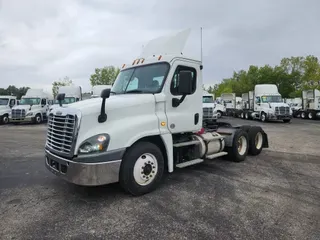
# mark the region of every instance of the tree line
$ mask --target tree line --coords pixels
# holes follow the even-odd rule
[[[278,65],[274,66],[266,65],[260,67],[252,65],[246,70],[241,70],[233,73],[232,77],[222,80],[222,82],[204,89],[218,97],[223,93],[234,93],[240,97],[244,93],[254,90],[254,86],[257,84],[276,84],[283,98],[288,98],[301,97],[302,91],[316,88],[320,90],[320,64],[318,58],[312,55],[309,55],[305,57],[297,57],[283,58]]]
[[[301,91],[316,88],[320,89],[320,64],[318,58],[312,55],[309,55],[305,57],[297,57],[283,58],[278,65],[274,66],[266,65],[260,67],[252,65],[246,70],[241,70],[233,73],[232,77],[224,79],[218,84],[216,84],[204,89],[218,97],[222,93],[234,93],[238,96],[253,90],[256,84],[276,84],[283,98],[301,97]],[[119,68],[112,66],[105,66],[101,68],[95,68],[94,73],[90,75],[90,79],[89,79],[91,86],[100,85],[112,85],[120,71]],[[6,89],[0,87],[0,95],[14,95],[20,98],[24,95],[29,87],[16,88],[15,86],[10,86]],[[55,98],[57,94],[59,86],[69,86],[74,84],[72,79],[67,76],[52,83],[52,93]]]

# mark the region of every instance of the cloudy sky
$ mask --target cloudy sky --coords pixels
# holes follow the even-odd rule
[[[116,0],[0,0],[0,87],[6,87],[10,84],[21,86],[41,87],[50,90],[52,81],[68,76],[77,84],[81,85],[86,92],[90,90],[89,77],[96,67],[111,65],[120,66],[133,60],[140,52],[143,44],[152,38],[189,28],[193,30],[185,49],[185,53],[200,58],[200,45],[199,28],[203,26],[203,43],[204,83],[208,85],[216,83],[231,75],[234,70],[246,69],[250,65],[277,64],[282,57],[313,54],[320,57],[320,0],[314,0],[209,0]]]

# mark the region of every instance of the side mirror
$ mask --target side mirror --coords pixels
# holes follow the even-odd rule
[[[102,101],[100,115],[98,117],[98,122],[101,123],[105,122],[107,119],[107,115],[105,111],[105,103],[107,98],[109,98],[111,91],[111,89],[107,88],[109,89],[105,89],[102,91],[100,97],[101,95]]]
[[[192,72],[190,71],[180,71],[179,74],[179,83],[178,88],[177,90],[179,94],[183,95],[187,95],[192,93],[193,87],[193,81]]]
[[[62,102],[65,98],[65,93],[61,93],[57,95],[57,99],[59,103],[60,107],[62,107]]]
[[[101,95],[100,95],[102,99],[106,99],[109,98],[111,90],[112,89],[107,88],[109,89],[106,89],[102,90]]]

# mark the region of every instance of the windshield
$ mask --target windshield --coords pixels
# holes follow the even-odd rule
[[[160,63],[138,67],[125,70],[121,71],[117,77],[114,84],[112,88],[112,93],[116,94],[133,93],[156,93],[160,91],[170,67],[168,63]]]
[[[76,102],[75,101],[75,97],[66,97],[62,102],[62,104],[68,104]],[[55,99],[54,104],[59,104],[59,102],[60,101],[56,100]]]
[[[40,103],[40,98],[22,98],[19,103],[19,105],[39,105]]]
[[[5,98],[0,98],[0,105],[8,105],[9,99]]]
[[[278,103],[282,102],[282,100],[281,96],[262,96],[261,99],[262,103],[270,103],[268,102],[274,103]]]
[[[203,96],[203,100],[202,98],[203,102],[204,103],[214,103],[213,97],[211,96]]]

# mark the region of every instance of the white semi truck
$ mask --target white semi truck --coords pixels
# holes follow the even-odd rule
[[[204,91],[203,96],[203,119],[210,119],[212,115],[213,117],[213,119],[217,119],[221,118],[224,113],[225,115],[226,110],[225,106],[221,105],[223,104],[216,103],[218,102],[214,100],[214,94],[211,94],[206,91]]]
[[[9,116],[13,107],[17,105],[17,100],[16,96],[12,96],[8,95],[9,96],[0,96],[0,124],[7,124],[9,121]]]
[[[302,92],[302,108],[299,112],[298,114],[300,115],[302,119],[311,119],[315,120],[316,119],[320,119],[320,91],[316,89],[312,90],[306,90]]]
[[[259,84],[255,86],[255,90],[248,93],[242,94],[242,110],[240,114],[241,118],[248,119],[260,120],[263,122],[270,120],[281,120],[286,123],[290,122],[292,118],[292,111],[288,104],[284,103],[276,85],[272,84]]]
[[[47,120],[47,111],[49,107],[49,101],[53,99],[52,95],[43,91],[42,89],[28,89],[25,95],[21,99],[18,105],[13,107],[9,116],[9,122],[16,124],[24,122],[40,123],[43,121]]]
[[[201,61],[189,58],[181,54],[182,50],[180,46],[184,46],[188,31],[183,31],[163,43],[162,48],[159,42],[162,38],[149,42],[139,59],[122,68],[112,88],[103,90],[100,98],[95,98],[75,103],[67,107],[60,107],[53,109],[49,116],[48,130],[45,147],[45,164],[48,170],[67,181],[79,185],[91,186],[102,185],[117,182],[128,192],[134,195],[141,195],[154,190],[162,180],[165,171],[171,173],[177,168],[181,168],[219,157],[225,156],[233,161],[238,162],[245,160],[247,154],[258,155],[264,147],[268,147],[268,137],[261,127],[253,126],[243,126],[233,127],[227,123],[218,123],[213,127],[205,129],[202,125],[202,104],[203,92],[202,71],[203,67]],[[58,100],[63,101],[63,95],[58,95]],[[128,88],[131,82],[135,82],[134,87]],[[163,50],[169,42],[171,47]]]
[[[91,98],[100,98],[100,97],[102,90],[109,88],[111,89],[112,87],[112,85],[96,85],[92,87],[92,93]]]
[[[222,93],[221,95],[221,99],[226,109],[226,114],[227,116],[231,116],[238,117],[241,112],[241,106],[242,98],[240,97],[236,97],[236,94],[234,93]]]
[[[81,86],[77,86],[71,85],[73,86],[63,86],[59,87],[58,92],[58,94],[65,94],[64,100],[63,100],[61,104],[64,105],[66,105],[72,103],[77,102],[82,100],[82,90]],[[54,108],[58,106],[59,104],[58,100],[56,98],[53,103],[53,105],[51,105],[48,111],[48,113]]]

